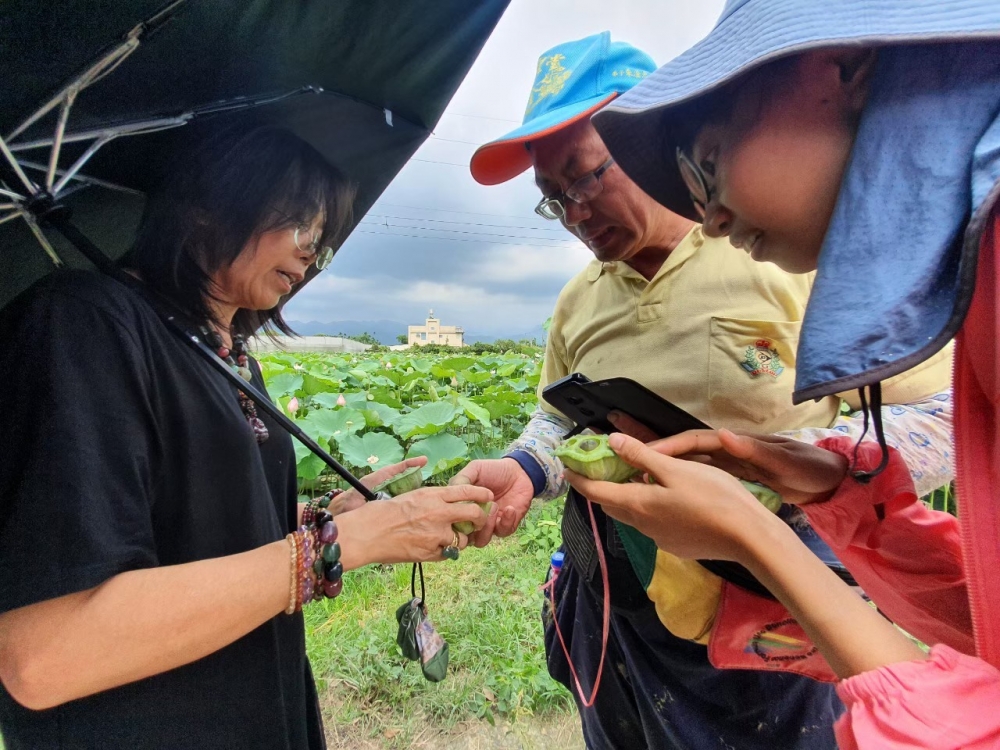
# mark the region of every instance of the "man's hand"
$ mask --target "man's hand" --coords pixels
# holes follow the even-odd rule
[[[529,509],[534,495],[534,489],[530,478],[517,462],[510,457],[496,460],[475,460],[471,462],[448,483],[452,485],[469,484],[492,490],[497,509],[496,513],[491,514],[485,526],[470,536],[470,542],[478,547],[484,547],[490,542],[493,536],[506,537],[514,533]]]
[[[843,456],[800,441],[773,435],[737,434],[727,430],[693,430],[652,443],[649,447],[663,455],[686,459],[716,466],[739,478],[764,484],[782,495],[784,502],[800,505],[828,500],[847,476],[848,462]]]

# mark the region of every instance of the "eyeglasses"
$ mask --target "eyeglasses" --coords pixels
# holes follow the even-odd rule
[[[696,211],[703,221],[705,217],[708,205],[712,197],[712,191],[703,172],[690,157],[688,157],[679,146],[676,150],[676,158],[680,174],[688,190]]]
[[[546,219],[551,220],[562,219],[566,213],[565,201],[568,199],[579,204],[594,200],[603,190],[602,175],[615,163],[613,158],[610,158],[596,170],[575,181],[566,191],[547,197],[543,197],[534,209],[537,214]]]
[[[331,263],[334,253],[333,248],[329,246],[319,247],[323,232],[314,232],[310,227],[300,226],[295,229],[294,236],[295,245],[300,251],[309,253],[315,256],[314,262],[318,271],[322,271]]]

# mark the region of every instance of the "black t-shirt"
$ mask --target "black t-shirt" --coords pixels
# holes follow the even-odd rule
[[[290,437],[262,414],[271,438],[258,446],[240,408],[235,389],[166,328],[141,293],[109,278],[84,272],[55,273],[15,301],[0,316],[0,342],[5,372],[0,404],[0,612],[90,588],[123,571],[202,560],[251,550],[284,537],[295,523],[295,462]],[[315,689],[306,657],[302,616],[280,614],[229,646],[184,667],[43,711],[25,710],[0,686],[0,725],[8,750],[70,748],[197,749],[224,748],[299,749],[324,747]],[[247,594],[221,580],[213,582],[220,602]],[[254,364],[254,385],[264,390],[259,371]]]

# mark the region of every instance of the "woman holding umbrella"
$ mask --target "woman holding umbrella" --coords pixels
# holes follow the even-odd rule
[[[310,264],[325,265],[350,222],[351,190],[342,175],[304,142],[284,130],[264,127],[216,138],[203,146],[148,206],[138,238],[123,264],[133,282],[80,272],[56,273],[24,294],[0,316],[0,335],[11,367],[0,400],[5,422],[0,443],[0,724],[7,748],[324,748],[317,697],[306,655],[301,607],[316,599],[340,594],[341,572],[368,564],[441,560],[443,548],[468,543],[450,527],[460,520],[482,526],[487,516],[473,503],[491,501],[489,490],[467,486],[421,489],[396,499],[367,503],[353,490],[337,501],[347,510],[333,518],[325,507],[298,505],[292,440],[167,329],[156,307],[184,320],[261,391],[264,383],[243,342],[263,325],[284,329],[280,300],[304,279]],[[374,473],[364,481],[369,486],[423,460],[417,459]]]

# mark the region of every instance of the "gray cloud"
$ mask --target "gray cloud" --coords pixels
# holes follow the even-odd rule
[[[486,334],[512,334],[533,328],[550,314],[559,290],[591,258],[589,251],[566,232],[532,214],[539,195],[528,173],[500,186],[482,187],[471,178],[467,164],[476,147],[518,126],[539,54],[552,46],[608,29],[615,40],[628,41],[649,53],[661,65],[706,35],[721,11],[723,0],[693,3],[680,0],[623,0],[613,3],[602,0],[514,0],[430,138],[407,164],[342,248],[330,268],[314,280],[289,303],[285,314],[289,319],[329,321],[390,319],[416,324],[432,306],[443,322]]]

